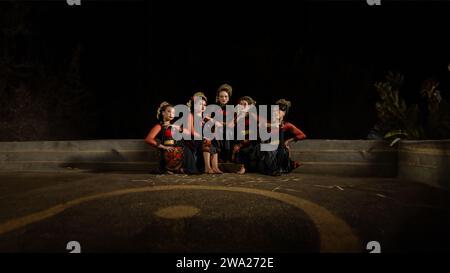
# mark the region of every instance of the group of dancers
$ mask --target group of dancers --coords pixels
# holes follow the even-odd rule
[[[158,122],[150,131],[145,139],[146,142],[160,151],[160,160],[159,164],[161,173],[174,174],[178,173],[193,174],[205,173],[210,174],[220,174],[224,173],[219,167],[220,162],[225,163],[229,162],[239,164],[239,175],[250,171],[275,176],[290,172],[302,164],[291,159],[289,143],[305,139],[306,135],[299,129],[291,123],[285,120],[291,106],[291,102],[284,99],[279,99],[275,103],[280,108],[274,117],[280,122],[273,123],[259,116],[255,117],[259,125],[267,126],[274,133],[278,134],[278,140],[276,144],[276,148],[269,151],[260,148],[263,143],[260,139],[253,139],[249,137],[252,133],[249,123],[252,114],[248,109],[252,106],[256,106],[256,101],[248,96],[241,97],[237,102],[242,110],[241,114],[231,113],[232,117],[227,117],[226,105],[230,105],[232,94],[232,86],[223,83],[216,92],[216,102],[221,108],[223,120],[215,120],[210,116],[204,114],[208,100],[203,92],[197,92],[192,96],[187,104],[190,110],[188,125],[183,128],[175,127],[177,131],[190,137],[178,141],[173,137],[175,116],[174,105],[167,102],[162,102],[157,111]],[[209,138],[201,136],[201,132],[197,132],[194,125],[194,119],[200,120],[201,128],[211,124],[215,127],[227,128],[229,130],[219,130],[225,134],[236,128],[239,122],[244,122],[246,128],[240,133],[244,136],[237,140],[227,139],[225,135],[223,138]],[[194,107],[194,98],[202,98],[199,107]]]

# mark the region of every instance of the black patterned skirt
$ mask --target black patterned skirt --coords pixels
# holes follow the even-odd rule
[[[183,166],[184,156],[183,147],[179,146],[173,146],[174,150],[172,151],[161,150],[160,155],[161,171],[165,172],[169,171],[170,172],[178,173],[182,171]]]

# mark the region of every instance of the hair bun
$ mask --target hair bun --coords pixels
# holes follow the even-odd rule
[[[161,113],[161,112],[164,107],[172,105],[168,102],[166,101],[162,101],[164,102],[160,103],[160,105],[158,109],[157,110],[157,114],[156,116],[159,121]]]
[[[279,99],[277,102],[276,100],[276,104],[285,106],[289,108],[290,106],[291,108],[291,102],[287,100],[283,99]]]
[[[207,102],[207,98],[203,92],[196,92],[192,97],[186,104],[188,106],[189,110],[193,104],[194,103],[192,103],[195,97],[200,97]]]
[[[252,105],[256,105],[256,101],[254,100],[249,96],[243,96],[245,97],[241,97],[238,102],[242,101],[243,100],[248,102],[248,104]]]

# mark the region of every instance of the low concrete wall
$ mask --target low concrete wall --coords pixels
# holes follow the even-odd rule
[[[306,173],[315,173],[350,176],[364,176],[393,177],[398,176],[403,179],[415,181],[450,190],[450,140],[434,141],[400,141],[397,148],[390,147],[388,142],[372,140],[306,140],[292,144],[292,157],[296,160],[302,161],[304,165],[295,171]],[[21,171],[25,170],[40,171],[49,171],[75,169],[94,171],[140,171],[147,172],[158,168],[158,151],[149,146],[142,140],[130,139],[132,140],[104,140],[70,141],[7,142],[0,142],[0,171]]]
[[[149,171],[158,167],[158,151],[149,146],[142,140],[90,140],[88,141],[53,141],[31,142],[0,142],[0,170],[36,170],[43,171],[48,170],[79,169],[95,171],[121,170],[138,171]],[[292,144],[292,155],[294,159],[302,161],[304,165],[296,171],[307,173],[316,173],[351,176],[380,176],[391,177],[397,175],[397,154],[396,149],[389,147],[388,143],[383,141],[359,140],[306,140]]]
[[[295,143],[292,147],[292,156],[294,160],[299,160],[305,164],[297,171],[308,173],[318,173],[349,176],[365,176],[394,177],[397,173],[397,153],[395,148],[390,147],[388,142],[372,140],[307,140]]]
[[[399,177],[405,179],[425,183],[429,185],[450,190],[450,140],[443,140],[439,141],[403,141],[399,143],[398,152],[399,159],[398,168]]]
[[[157,150],[150,147],[142,140],[89,140],[87,141],[53,141],[31,142],[0,142],[0,170],[30,170],[49,171],[68,169],[79,169],[96,171],[117,170],[145,171],[156,168],[158,155]]]

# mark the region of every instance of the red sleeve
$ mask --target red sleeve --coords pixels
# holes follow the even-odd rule
[[[284,127],[283,129],[289,132],[294,135],[294,139],[297,140],[301,140],[306,138],[306,135],[299,129],[292,124],[288,122],[285,122]]]
[[[160,132],[162,128],[160,124],[157,124],[151,129],[149,133],[145,139],[145,142],[157,148],[158,142],[156,139],[157,136]]]

